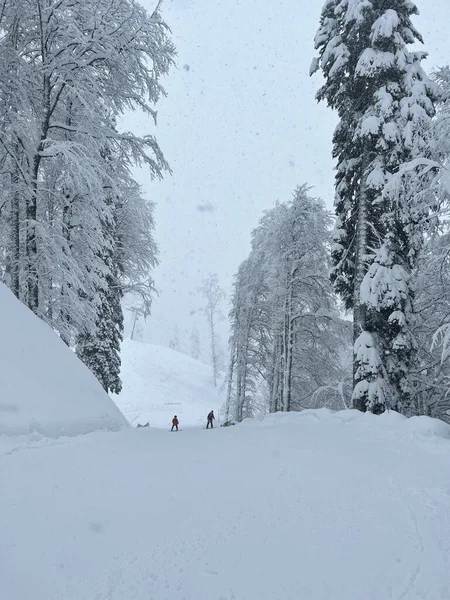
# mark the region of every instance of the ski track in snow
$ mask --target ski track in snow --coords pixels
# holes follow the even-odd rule
[[[299,415],[279,415],[209,432],[199,428],[187,428],[177,436],[152,428],[126,430],[115,433],[93,433],[75,438],[54,440],[14,441],[20,450],[0,457],[0,481],[8,483],[0,488],[0,599],[13,600],[450,600],[450,440],[411,432],[397,417],[372,418],[348,412],[306,411]]]

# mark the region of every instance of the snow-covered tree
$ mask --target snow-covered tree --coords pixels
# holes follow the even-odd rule
[[[234,290],[231,302],[230,321],[231,333],[229,342],[230,350],[230,363],[228,375],[227,408],[227,419],[231,418],[240,421],[245,418],[254,416],[264,405],[257,396],[257,383],[261,372],[268,373],[272,343],[268,342],[271,337],[271,332],[268,326],[270,309],[266,301],[267,283],[264,279],[265,272],[257,254],[253,253],[240,266],[235,277]],[[260,369],[264,361],[266,369]]]
[[[86,332],[79,335],[76,348],[78,356],[94,374],[107,392],[119,394],[122,388],[122,383],[120,377],[120,344],[122,340],[123,328],[123,316],[121,304],[122,295],[119,278],[114,276],[114,269],[111,262],[111,271],[106,279],[107,287],[98,291],[98,309],[94,332]],[[109,260],[104,261],[109,266]]]
[[[449,257],[450,235],[447,228],[446,233],[433,236],[428,242],[417,267],[418,279],[414,308],[414,326],[413,333],[417,345],[418,360],[409,377],[412,394],[411,413],[416,414],[424,414],[435,417],[449,419],[450,397],[448,393],[450,378],[450,356],[448,351],[450,326],[450,261]]]
[[[219,341],[217,335],[217,321],[221,316],[221,312],[220,305],[225,297],[225,293],[219,284],[217,274],[213,273],[203,278],[199,291],[206,304],[202,307],[201,311],[205,316],[207,322],[210,338],[210,357],[213,373],[213,380],[214,386],[217,386],[218,378],[220,374],[222,356]]]
[[[448,351],[450,336],[450,267],[449,260],[450,242],[448,213],[449,209],[450,189],[449,167],[450,159],[450,69],[444,66],[433,75],[441,90],[441,99],[437,106],[437,115],[433,123],[431,146],[434,160],[441,166],[428,191],[429,195],[438,199],[441,218],[439,231],[428,239],[416,269],[418,282],[414,306],[414,336],[418,350],[418,361],[410,375],[412,394],[411,412],[415,414],[425,414],[443,419],[450,420],[450,396],[448,392],[450,373],[450,356]]]
[[[178,325],[175,325],[171,339],[169,343],[169,348],[173,350],[178,351],[180,350],[180,334]]]
[[[236,276],[232,301],[230,346],[231,354],[228,385],[228,416],[240,420],[262,410],[298,410],[310,404],[317,389],[338,384],[341,378],[342,355],[348,332],[336,309],[335,300],[329,279],[328,248],[330,218],[320,201],[310,197],[306,185],[296,189],[290,202],[277,204],[275,208],[265,213],[252,237],[252,250],[249,257],[241,265]]]
[[[432,165],[427,134],[434,114],[435,89],[422,69],[423,52],[410,50],[409,46],[422,38],[411,22],[411,16],[418,13],[415,4],[409,0],[328,0],[325,4],[315,42],[319,55],[312,65],[312,72],[321,67],[326,81],[316,96],[337,111],[340,120],[333,138],[333,154],[337,159],[336,192],[335,203],[337,218],[332,252],[334,289],[341,294],[347,308],[353,310],[354,332],[354,407],[381,413],[388,404],[401,410],[410,402],[407,372],[414,361],[414,344],[411,334],[411,319],[414,284],[412,273],[423,243],[423,233],[429,227],[430,199],[424,192],[428,185]]]
[[[138,301],[132,294],[131,296],[132,300],[130,304],[125,308],[131,313],[130,334],[130,339],[133,340],[143,341],[143,332],[141,320],[142,315],[144,315],[144,311],[142,303]]]
[[[5,0],[0,11],[0,57],[3,73],[0,79],[0,189],[4,203],[0,228],[0,257],[2,278],[22,301],[57,330],[66,343],[80,347],[80,340],[90,339],[94,345],[101,324],[103,342],[106,324],[111,314],[108,343],[113,347],[122,319],[119,302],[124,292],[133,291],[140,294],[148,312],[153,285],[150,273],[156,262],[156,248],[153,238],[153,205],[145,200],[131,174],[134,164],[145,165],[152,177],[160,177],[168,166],[153,135],[141,137],[117,127],[118,118],[128,110],[138,109],[154,117],[154,106],[164,91],[159,81],[170,67],[174,54],[167,27],[160,17],[159,4],[151,16],[135,0],[87,0],[75,3],[71,0]]]
[[[191,357],[197,360],[199,359],[201,355],[201,351],[200,338],[198,330],[195,326],[191,332],[190,341],[190,353]]]

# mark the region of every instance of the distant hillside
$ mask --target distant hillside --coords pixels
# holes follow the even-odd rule
[[[211,367],[178,352],[164,347],[126,339],[122,345],[122,368],[123,392],[118,396],[112,398],[126,417],[134,426],[148,422],[155,427],[169,427],[174,414],[178,415],[181,426],[198,426],[206,423],[206,415],[212,408],[219,417],[218,411],[223,401],[219,396],[218,389],[212,385]]]

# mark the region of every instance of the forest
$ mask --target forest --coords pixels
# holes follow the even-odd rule
[[[320,70],[324,80],[316,95],[338,114],[339,120],[331,145],[336,164],[334,224],[320,199],[310,197],[306,184],[294,191],[293,197],[265,214],[253,234],[251,255],[242,263],[236,276],[231,315],[231,355],[227,399],[230,418],[241,420],[263,410],[286,411],[325,406],[336,409],[352,407],[377,414],[392,409],[406,415],[427,415],[446,419],[450,417],[448,391],[450,329],[448,196],[448,173],[450,110],[450,71],[448,67],[428,75],[420,65],[427,54],[409,48],[423,39],[410,20],[419,11],[411,1],[373,2],[327,0],[315,39],[316,57],[311,64],[311,75]]]
[[[251,251],[235,274],[230,313],[229,361],[225,380],[227,417],[234,420],[276,411],[294,411],[316,407],[351,408],[381,414],[390,408],[408,416],[424,414],[450,420],[450,400],[447,395],[450,363],[449,227],[450,71],[448,67],[427,74],[421,65],[427,53],[416,48],[423,40],[411,21],[418,9],[411,0],[327,0],[319,17],[311,73],[318,82],[317,101],[325,103],[340,118],[329,147],[336,164],[334,214],[311,191],[314,181],[300,181],[292,196],[264,213],[251,235]],[[154,181],[170,174],[170,167],[153,133],[140,136],[121,127],[122,117],[130,111],[140,111],[156,119],[156,104],[165,93],[162,81],[176,63],[176,51],[159,2],[151,14],[134,0],[2,0],[0,12],[0,127],[0,280],[40,318],[49,324],[95,375],[107,392],[120,393],[120,346],[123,335],[123,300],[129,292],[140,298],[143,314],[149,314],[154,291],[153,271],[159,260],[155,239],[154,200],[143,193],[134,175],[134,168],[143,166]]]

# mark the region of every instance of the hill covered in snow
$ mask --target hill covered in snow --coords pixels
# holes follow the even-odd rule
[[[0,283],[0,377],[1,384],[0,405],[0,434],[13,435],[35,433],[54,438],[61,436],[74,436],[100,429],[117,430],[127,426],[126,420],[91,373],[49,326],[39,319],[10,292],[5,285]]]
[[[213,386],[211,367],[177,351],[161,346],[125,339],[122,345],[121,356],[122,363],[121,372],[123,387],[121,394],[112,396],[120,410],[133,425],[149,423],[151,427],[169,427],[174,413],[179,417],[181,426],[198,426],[206,423],[206,417],[210,410],[215,410],[216,417],[220,417],[219,409],[223,402],[218,389]]]

